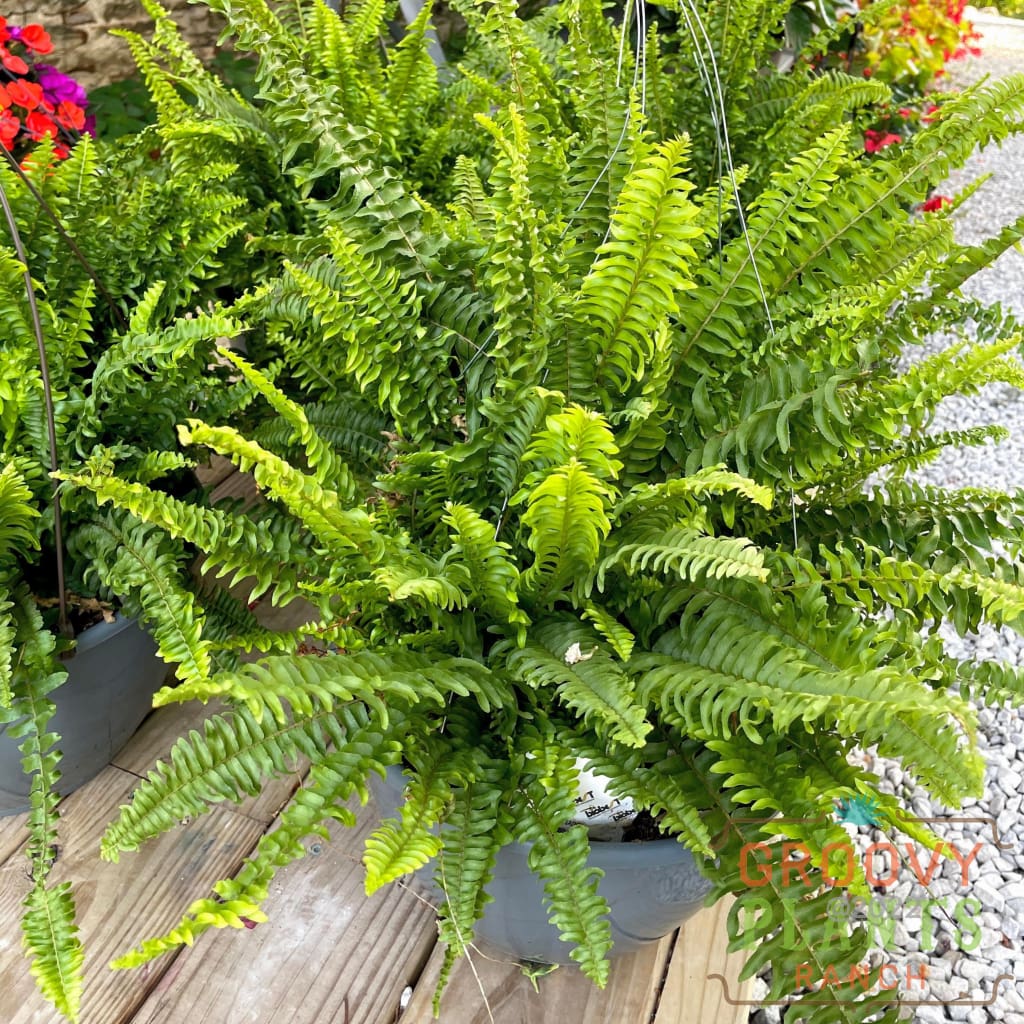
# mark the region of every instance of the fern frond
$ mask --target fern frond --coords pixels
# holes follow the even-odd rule
[[[491,898],[485,888],[491,877],[496,855],[504,839],[499,823],[502,814],[500,808],[504,795],[503,778],[506,770],[500,762],[489,759],[480,751],[476,751],[474,769],[463,785],[453,790],[451,804],[440,831],[441,846],[437,859],[435,882],[445,895],[445,902],[439,912],[439,935],[445,946],[445,954],[434,1001],[436,1014],[440,997],[455,960],[467,950],[472,942],[475,926]]]
[[[353,826],[356,818],[344,804],[356,792],[364,804],[367,798],[366,780],[371,772],[384,773],[386,766],[397,760],[400,748],[361,707],[355,705],[341,711],[333,728],[335,749],[323,753],[312,766],[307,781],[295,793],[279,817],[277,829],[262,836],[253,855],[246,860],[235,877],[214,884],[215,897],[196,900],[176,927],[163,936],[144,941],[139,948],[114,960],[113,968],[133,968],[181,946],[194,944],[196,938],[211,927],[244,927],[244,919],[257,923],[267,919],[259,904],[267,897],[270,883],[278,870],[307,853],[301,840],[311,834],[328,838],[326,823],[334,819]]]
[[[746,538],[706,536],[688,527],[660,528],[655,526],[628,543],[621,543],[597,565],[595,578],[598,590],[603,592],[608,571],[620,567],[630,574],[648,573],[677,574],[683,580],[742,578],[764,581],[768,576],[761,551]]]
[[[398,819],[386,819],[366,840],[363,861],[366,868],[365,893],[370,896],[382,886],[425,865],[438,854],[443,844],[435,828],[451,801],[453,784],[464,780],[466,773],[462,758],[455,756],[447,742],[428,740],[405,752],[405,756],[410,765],[406,770],[407,781]]]
[[[382,549],[382,541],[375,530],[370,516],[362,509],[342,509],[338,493],[322,487],[316,478],[297,471],[286,461],[241,436],[237,431],[226,427],[212,427],[196,420],[178,428],[182,444],[202,444],[231,459],[242,472],[252,472],[258,486],[265,489],[269,496],[280,501],[326,545],[336,553],[357,550],[372,558],[379,555]]]
[[[286,702],[296,716],[306,716],[357,700],[367,702],[387,723],[387,715],[380,694],[401,705],[414,705],[422,701],[442,705],[448,694],[471,696],[484,710],[503,705],[507,692],[505,684],[477,662],[461,658],[446,658],[411,652],[379,653],[365,650],[344,654],[328,654],[324,656],[278,655],[216,675],[203,684],[187,684],[159,691],[153,702],[158,705],[194,699],[228,698],[245,703],[254,716],[261,717],[268,709],[279,722],[287,722]]]
[[[565,619],[555,619],[534,629],[529,642],[509,653],[506,663],[510,672],[535,689],[553,687],[560,701],[570,707],[598,733],[607,732],[614,741],[628,747],[642,747],[651,727],[646,718],[644,703],[637,699],[633,681],[622,667],[614,661],[596,640],[595,634],[581,623]]]
[[[63,475],[62,480],[91,491],[101,505],[109,502],[142,520],[162,528],[172,537],[188,541],[206,553],[208,566],[219,566],[219,576],[234,572],[233,584],[249,575],[257,579],[252,595],[253,599],[273,587],[276,600],[298,594],[297,572],[288,565],[296,554],[288,549],[288,536],[244,517],[233,517],[219,510],[194,506],[157,491],[107,474],[91,472]]]
[[[59,1013],[75,1024],[80,1020],[80,1007],[83,979],[84,953],[75,921],[75,906],[69,881],[49,889],[41,879],[33,887],[24,901],[25,913],[22,920],[23,946],[31,962],[30,971],[45,998],[50,1001]]]
[[[867,746],[877,743],[881,753],[893,753],[952,804],[978,787],[981,768],[979,757],[962,748],[974,730],[972,709],[955,698],[939,695],[911,675],[890,669],[826,672],[802,660],[785,642],[754,629],[729,601],[711,595],[690,603],[678,628],[670,630],[656,646],[657,653],[631,659],[630,668],[639,674],[638,694],[654,702],[663,716],[690,736],[727,738],[738,730],[756,744],[764,731],[783,732],[796,722],[825,724]]]
[[[528,783],[517,794],[517,840],[532,844],[528,856],[529,868],[544,880],[551,923],[559,929],[560,939],[575,946],[570,954],[586,975],[600,987],[606,985],[609,969],[606,957],[611,941],[607,904],[597,891],[598,870],[587,866],[589,846],[586,830],[578,826],[562,831],[562,824],[572,818],[574,795],[579,787],[571,758],[564,755],[556,759],[551,756],[546,780]]]
[[[588,319],[600,339],[588,358],[596,360],[595,384],[617,395],[643,376],[654,355],[651,342],[660,319],[678,311],[678,294],[695,286],[689,266],[697,261],[691,242],[702,234],[695,222],[698,208],[686,197],[693,187],[681,177],[687,156],[686,139],[661,144],[627,176],[611,220],[611,239],[597,250],[598,258],[581,286],[577,315]]]
[[[448,557],[465,565],[472,583],[484,607],[510,624],[521,627],[529,624],[529,617],[518,605],[517,589],[520,576],[519,570],[509,558],[509,545],[496,541],[494,528],[468,505],[447,503],[444,521],[452,531],[452,545]]]

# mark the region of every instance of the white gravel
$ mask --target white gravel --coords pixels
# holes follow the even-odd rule
[[[1018,709],[980,709],[979,745],[986,762],[985,794],[956,812],[932,803],[895,764],[866,753],[862,756],[884,779],[884,788],[901,797],[907,810],[918,816],[993,817],[1005,849],[998,848],[982,823],[944,822],[935,828],[964,855],[978,844],[965,886],[957,863],[945,861],[925,889],[905,862],[891,888],[876,888],[875,905],[888,908],[895,920],[892,931],[872,954],[872,964],[892,963],[902,972],[925,965],[927,980],[899,986],[906,992],[906,1018],[926,1024],[946,1022],[1024,1024],[1024,717]],[[973,449],[949,450],[917,475],[920,481],[947,487],[974,486],[1014,490],[1024,487],[1024,394],[1006,386],[991,385],[976,397],[947,399],[935,414],[934,431],[999,423],[1011,430],[1008,439]],[[957,240],[970,244],[983,241],[1024,211],[1024,137],[977,152],[941,191],[950,195],[985,173],[993,175],[956,215]],[[981,57],[954,65],[955,84],[1024,71],[1024,21],[1015,25],[983,13],[974,22],[983,33]],[[1024,318],[1024,254],[1012,249],[969,282],[964,291],[984,301],[998,301],[1010,311]],[[960,639],[950,629],[944,636],[950,655],[1024,664],[1024,639],[1008,629],[986,629],[979,636]],[[979,926],[977,940],[957,931],[953,909],[967,896],[980,901],[971,917]],[[778,1006],[753,1011],[750,1024],[774,1024],[786,1018]],[[861,851],[872,841],[886,840],[880,831],[848,828]],[[907,357],[915,359],[946,346],[949,338],[937,337]],[[1007,975],[990,1006],[976,1005],[990,998],[997,975]],[[939,901],[914,911],[913,900]],[[966,995],[975,1005],[954,1003],[958,996]],[[911,1006],[925,1000],[945,1004]]]

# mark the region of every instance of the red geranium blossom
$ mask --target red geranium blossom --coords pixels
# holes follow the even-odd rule
[[[10,83],[7,87],[7,92],[12,102],[29,110],[35,110],[40,104],[43,98],[43,91],[41,86],[33,82],[19,80]]]
[[[10,150],[13,148],[13,141],[18,135],[21,129],[21,124],[19,119],[8,110],[3,110],[0,114],[0,143],[5,149]]]
[[[53,44],[49,35],[40,24],[29,24],[21,29],[17,39],[28,49],[43,56],[53,51]]]
[[[952,203],[952,199],[947,196],[939,194],[935,194],[921,204],[920,209],[924,212],[935,212]]]
[[[87,114],[88,96],[79,83],[52,65],[38,62],[40,57],[53,51],[53,41],[43,26],[35,23],[24,26],[11,24],[0,15],[0,146],[14,155],[22,166],[29,164],[36,143],[50,139],[46,159],[64,160],[83,134],[94,135],[95,118]]]
[[[56,111],[56,119],[65,128],[81,131],[85,128],[85,113],[82,109],[72,102],[65,100],[60,103]]]
[[[39,141],[48,134],[55,139],[59,133],[59,128],[49,117],[35,110],[27,116],[25,125],[31,136],[35,141]]]
[[[901,136],[894,133],[885,133],[873,130],[868,130],[864,132],[865,138],[864,147],[866,152],[873,153],[880,151],[890,145],[896,144],[902,141]]]
[[[4,49],[0,48],[0,61],[6,69],[14,74],[23,75],[28,73],[28,66],[19,56],[11,54]]]

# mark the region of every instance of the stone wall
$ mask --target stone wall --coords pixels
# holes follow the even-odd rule
[[[147,35],[153,25],[138,0],[7,0],[4,16],[14,24],[40,23],[51,34],[55,49],[46,59],[88,88],[118,80],[132,74],[134,66],[128,47],[123,40],[109,34],[110,29],[127,29]],[[211,57],[222,22],[204,6],[191,4],[186,0],[161,0],[202,58]]]

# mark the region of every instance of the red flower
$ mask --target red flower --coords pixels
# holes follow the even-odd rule
[[[913,116],[913,112],[911,109],[903,107],[904,108],[899,108],[898,113],[900,117],[905,118],[909,118]]]
[[[80,131],[85,127],[85,112],[75,103],[65,100],[60,103],[56,112],[56,118],[59,124],[65,128]]]
[[[922,123],[929,124],[936,119],[934,115],[938,113],[940,108],[935,104],[930,104],[926,109],[922,117]]]
[[[35,110],[39,105],[43,97],[42,87],[36,83],[25,81],[13,81],[7,87],[8,95],[13,103],[23,107],[27,110]]]
[[[47,135],[56,138],[59,134],[59,127],[48,117],[42,113],[36,111],[29,114],[26,120],[26,128],[33,139],[38,141]]]
[[[19,133],[21,128],[21,122],[15,115],[8,110],[0,111],[0,143],[6,149],[11,150],[13,141]]]
[[[864,146],[866,152],[873,153],[880,151],[890,145],[896,144],[902,141],[899,135],[892,133],[885,133],[873,130],[866,130]]]
[[[28,49],[42,55],[52,52],[53,44],[49,35],[40,24],[29,24],[21,29],[20,40]]]
[[[0,61],[6,69],[14,74],[22,75],[28,73],[28,66],[20,57],[10,54],[5,49],[0,52]]]
[[[924,212],[935,212],[952,203],[952,198],[939,194],[935,194],[921,204],[920,209]]]

